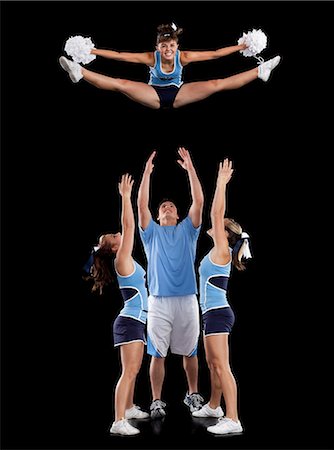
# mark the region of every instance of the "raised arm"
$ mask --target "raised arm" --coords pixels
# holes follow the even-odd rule
[[[110,59],[115,59],[113,60],[128,62],[145,64],[149,66],[154,66],[154,53],[152,52],[137,53],[125,52],[120,52],[116,51],[93,48],[90,53],[95,55]]]
[[[223,164],[220,161],[215,191],[210,213],[212,228],[212,237],[214,242],[214,246],[211,252],[212,261],[218,264],[226,264],[230,259],[229,246],[224,224],[224,220],[226,205],[226,186],[231,178],[233,171],[232,166],[232,162],[225,158]]]
[[[121,242],[115,260],[115,266],[118,273],[123,276],[127,276],[131,274],[134,268],[132,254],[134,241],[135,225],[133,209],[131,199],[133,180],[130,174],[123,175],[119,184],[118,183],[119,192],[122,198],[122,211],[121,215],[122,235]]]
[[[152,217],[149,207],[150,193],[150,178],[154,167],[153,160],[156,154],[156,151],[153,151],[146,163],[144,171],[138,193],[138,197],[137,201],[139,222],[140,227],[145,230],[149,224]]]
[[[187,172],[189,180],[190,186],[191,191],[192,203],[189,210],[189,215],[191,219],[193,226],[197,228],[202,222],[202,214],[204,201],[204,197],[201,185],[189,153],[184,147],[180,147],[178,151],[179,154],[182,159],[178,160],[178,162]]]
[[[217,59],[229,55],[238,51],[243,50],[247,47],[244,43],[239,45],[230,46],[210,51],[181,51],[181,64],[184,66],[190,63],[210,60]]]

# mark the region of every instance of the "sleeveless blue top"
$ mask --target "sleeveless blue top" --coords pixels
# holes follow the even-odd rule
[[[155,63],[153,67],[150,67],[150,78],[148,84],[151,85],[163,87],[168,86],[175,86],[179,88],[183,84],[182,77],[183,66],[181,65],[180,58],[180,52],[181,51],[177,50],[174,57],[174,70],[169,73],[163,72],[161,65],[161,54],[158,50],[154,52],[155,59]]]
[[[229,306],[226,293],[231,269],[231,262],[224,265],[221,265],[213,263],[210,257],[210,251],[202,260],[199,266],[200,301],[200,305],[202,314],[210,310]]]
[[[146,274],[144,269],[134,260],[134,271],[128,276],[120,276],[115,267],[119,286],[124,302],[124,306],[119,315],[132,318],[144,323],[146,323],[148,306],[147,299],[147,291],[145,281]]]

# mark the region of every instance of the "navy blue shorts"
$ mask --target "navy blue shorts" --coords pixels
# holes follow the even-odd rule
[[[173,104],[176,96],[179,90],[180,89],[176,86],[156,86],[152,85],[152,86],[156,91],[159,97],[160,101],[160,109],[169,109],[173,108]]]
[[[146,345],[146,340],[145,331],[146,325],[138,320],[129,317],[119,316],[115,320],[113,326],[113,333],[114,345],[115,347],[124,344],[141,341]]]
[[[230,306],[224,308],[212,309],[203,314],[203,326],[204,336],[207,336],[213,334],[230,333],[235,321],[235,317],[233,311]]]

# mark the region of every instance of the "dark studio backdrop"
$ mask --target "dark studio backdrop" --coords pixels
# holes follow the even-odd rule
[[[333,13],[332,2],[42,2],[1,2],[2,135],[2,448],[43,449],[60,448],[261,448],[320,449],[331,448],[329,420],[326,410],[329,393],[326,338],[320,294],[316,244],[304,244],[317,233],[311,228],[311,216],[322,211],[315,207],[315,186],[320,184],[324,156],[328,150],[328,135],[323,112],[331,94],[324,48],[328,42]],[[100,233],[118,230],[120,206],[117,184],[121,174],[129,171],[135,179],[134,199],[146,159],[154,149],[158,150],[152,182],[152,210],[164,196],[175,200],[184,218],[190,201],[186,174],[176,162],[178,145],[190,150],[205,192],[204,220],[198,246],[198,261],[208,251],[210,242],[205,232],[209,226],[209,212],[218,164],[226,156],[233,160],[235,172],[228,188],[227,215],[236,219],[250,235],[253,257],[244,273],[234,272],[230,284],[230,301],[237,317],[231,340],[231,363],[239,385],[240,416],[246,432],[240,437],[217,438],[208,435],[200,423],[192,422],[182,402],[187,387],[180,357],[168,357],[163,397],[168,405],[168,416],[160,431],[149,422],[142,424],[142,436],[132,439],[109,437],[108,429],[113,418],[113,395],[120,368],[118,351],[113,348],[111,325],[122,304],[115,284],[101,297],[92,294],[81,278],[81,269]],[[117,93],[101,91],[83,81],[74,85],[58,64],[67,37],[79,34],[92,37],[95,47],[137,52],[153,50],[157,25],[173,21],[185,29],[180,41],[180,49],[213,49],[234,44],[243,32],[259,27],[268,35],[268,46],[261,55],[266,59],[281,54],[282,60],[267,84],[257,80],[239,90],[219,93],[206,100],[174,111],[152,111]],[[185,81],[222,78],[255,66],[255,60],[237,53],[219,60],[188,65],[184,71]],[[96,58],[89,67],[107,75],[147,82],[147,69],[143,66]],[[136,391],[136,402],[147,410],[151,401],[148,374],[149,358],[145,356]],[[199,345],[200,370],[199,388],[206,400],[210,396],[209,377],[201,339]],[[145,265],[142,248],[137,235],[134,257]]]

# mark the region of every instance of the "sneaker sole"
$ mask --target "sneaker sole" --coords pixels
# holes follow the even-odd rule
[[[68,73],[70,78],[73,83],[77,83],[79,81],[74,75],[68,64],[67,59],[66,61],[65,57],[60,57],[59,59],[59,63],[64,70]]]
[[[210,432],[209,433],[215,437],[219,437],[217,438],[223,437],[234,436],[243,435],[244,432],[243,431],[239,431],[237,432],[232,432],[221,434]]]
[[[133,434],[129,435],[119,433],[111,432],[110,430],[109,434],[112,436],[122,437],[127,438],[131,438],[139,435],[140,433]]]
[[[70,72],[70,70],[66,60],[65,57],[60,57],[59,59],[59,63],[64,70],[68,72]]]

